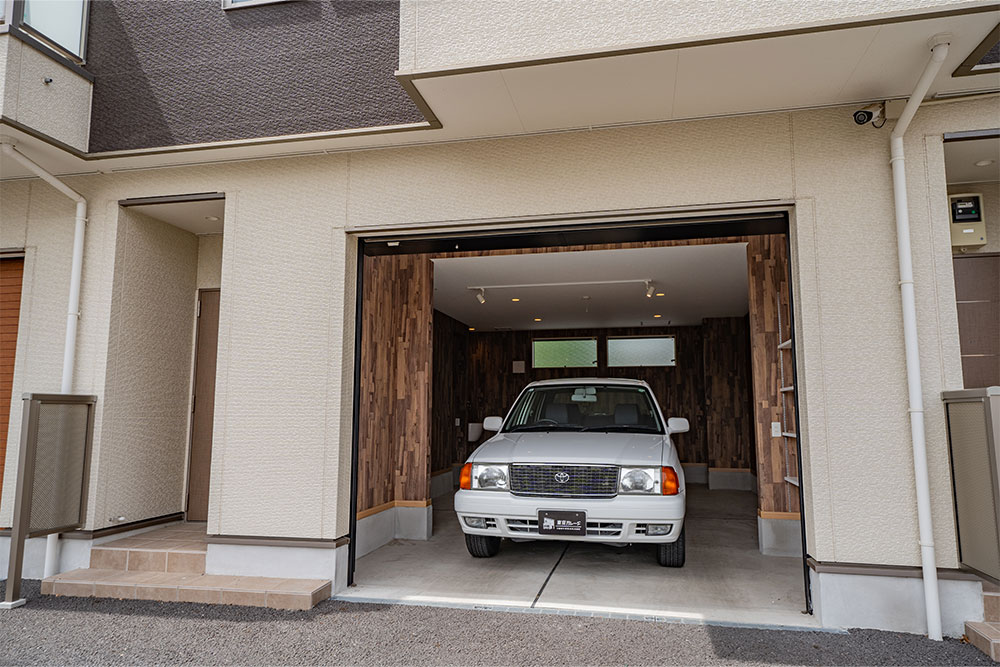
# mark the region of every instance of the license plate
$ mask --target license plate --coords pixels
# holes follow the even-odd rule
[[[540,510],[538,514],[538,532],[542,535],[586,536],[586,512],[552,511]]]

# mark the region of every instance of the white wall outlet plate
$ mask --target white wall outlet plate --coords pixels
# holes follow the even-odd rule
[[[771,422],[771,437],[781,437],[782,433],[781,422]]]
[[[525,365],[526,365],[525,361],[513,361],[512,368],[512,372],[516,374],[521,374],[525,373]]]

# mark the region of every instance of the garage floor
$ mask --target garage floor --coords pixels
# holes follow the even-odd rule
[[[449,495],[434,499],[434,535],[430,541],[395,541],[357,560],[355,586],[338,595],[338,599],[432,605],[505,608],[528,611],[608,616],[636,616],[653,620],[818,628],[815,618],[804,613],[802,559],[760,555],[757,546],[756,497],[752,492],[708,490],[704,485],[688,486],[687,555],[685,567],[677,569],[662,568],[656,563],[652,546],[613,547],[597,544],[537,541],[517,543],[505,541],[499,555],[491,559],[475,559],[468,555]]]

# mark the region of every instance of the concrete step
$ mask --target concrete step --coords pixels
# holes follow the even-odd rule
[[[966,622],[965,627],[965,633],[970,642],[993,660],[1000,661],[1000,623],[992,622]]]
[[[291,610],[308,610],[331,595],[332,582],[315,579],[289,579],[134,570],[85,568],[59,574],[42,581],[41,592],[45,595],[188,602],[253,606]]]

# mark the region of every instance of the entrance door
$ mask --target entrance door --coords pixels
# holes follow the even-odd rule
[[[199,295],[199,312],[197,328],[194,392],[192,403],[192,428],[188,494],[187,521],[207,521],[213,430],[216,369],[217,355],[220,294],[219,290],[200,290]]]
[[[0,487],[2,489],[8,429],[12,395],[14,369],[24,262],[24,258],[0,258]]]
[[[966,388],[978,388],[1000,384],[1000,338],[997,331],[997,324],[1000,320],[1000,253],[972,253],[954,257],[954,267],[964,384]]]

